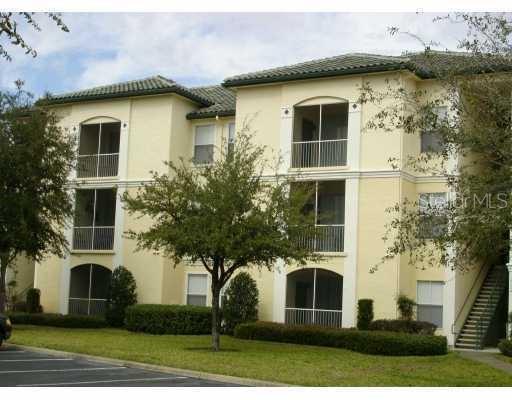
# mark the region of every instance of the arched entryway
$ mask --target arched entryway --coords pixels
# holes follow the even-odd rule
[[[109,282],[110,284],[111,273],[110,269],[100,265],[94,264],[82,264],[71,269],[70,284],[69,305],[68,310],[69,314],[96,315],[102,315],[105,311],[107,297]]]
[[[328,270],[317,268],[305,268],[293,272],[287,275],[286,303],[285,314],[285,322],[288,324],[310,324],[334,327],[341,327],[342,323],[343,276],[334,272]]]

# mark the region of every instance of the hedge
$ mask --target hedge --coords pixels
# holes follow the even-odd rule
[[[19,324],[39,325],[48,326],[68,328],[103,328],[107,326],[105,320],[100,317],[81,315],[68,315],[45,313],[35,313],[13,312],[7,314],[14,325]]]
[[[397,356],[416,356],[439,355],[447,354],[447,344],[446,337],[442,336],[414,335],[404,333],[390,332],[364,331],[352,329],[337,329],[312,326],[289,325],[267,322],[257,322],[238,325],[235,331],[235,338],[270,341],[341,348],[367,354]]]
[[[501,353],[506,356],[511,357],[512,357],[512,340],[508,339],[504,339],[499,342],[498,347]]]
[[[387,331],[407,333],[413,334],[430,335],[434,335],[437,328],[436,325],[426,321],[402,320],[390,320],[383,319],[377,320],[371,322],[369,326],[369,330],[378,331]]]
[[[142,332],[153,334],[186,334],[195,335],[211,333],[211,307],[180,305],[140,304],[127,307],[125,317],[125,326],[129,331]]]

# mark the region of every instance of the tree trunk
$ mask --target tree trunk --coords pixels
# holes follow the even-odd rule
[[[212,283],[212,351],[219,351],[220,347],[220,339],[221,319],[219,302],[220,298],[220,288],[218,288],[216,284]]]
[[[7,298],[6,293],[6,273],[7,269],[8,261],[9,258],[7,254],[0,254],[0,313],[4,313],[5,311]]]

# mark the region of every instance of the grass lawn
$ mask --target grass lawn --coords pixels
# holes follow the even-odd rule
[[[512,376],[484,364],[462,358],[453,352],[445,356],[415,357],[390,357],[366,355],[340,349],[267,342],[241,340],[225,336],[221,340],[222,351],[214,353],[209,350],[210,336],[160,336],[132,333],[124,330],[110,329],[73,329],[27,326],[15,326],[10,343],[41,347],[194,370],[257,379],[301,385],[342,386],[512,386]]]

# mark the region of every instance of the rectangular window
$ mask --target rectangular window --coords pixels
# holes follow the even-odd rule
[[[419,202],[420,224],[420,235],[424,238],[433,238],[437,237],[443,233],[447,227],[447,220],[444,212],[447,200],[446,193],[440,192],[438,193],[424,193],[420,194]]]
[[[83,124],[80,128],[80,137],[78,150],[77,178],[98,177],[104,177],[117,176],[118,172],[118,166],[120,142],[120,136],[121,122],[108,122],[110,123],[88,124]]]
[[[197,126],[195,130],[194,162],[196,164],[209,164],[213,162],[213,156],[215,140],[215,125],[204,125],[200,126]]]
[[[442,328],[443,324],[443,292],[444,282],[438,281],[417,281],[417,320],[430,322],[434,324],[439,328]]]
[[[187,293],[187,305],[206,306],[207,300],[207,274],[188,274]]]
[[[421,152],[424,153],[430,152],[435,153],[440,153],[443,148],[443,144],[440,136],[437,130],[440,124],[447,120],[447,109],[446,105],[441,107],[435,107],[433,111],[435,115],[434,120],[431,125],[425,131],[421,133]]]
[[[235,123],[229,123],[228,126],[228,135],[227,148],[228,154],[233,152],[235,140]]]

